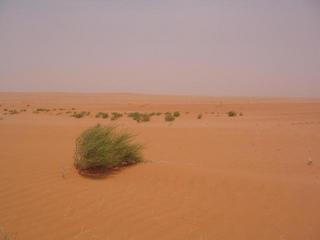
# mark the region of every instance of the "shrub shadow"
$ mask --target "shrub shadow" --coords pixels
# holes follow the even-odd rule
[[[77,170],[78,174],[83,177],[88,179],[97,180],[101,180],[112,177],[119,174],[124,170],[130,168],[134,167],[138,164],[131,164],[133,165],[128,165],[120,167],[110,169],[106,169],[100,170],[102,169],[81,170]]]

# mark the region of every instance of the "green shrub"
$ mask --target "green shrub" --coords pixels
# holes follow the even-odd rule
[[[201,119],[202,118],[202,114],[198,114],[197,119]]]
[[[152,114],[145,113],[133,112],[131,113],[129,113],[128,116],[129,117],[138,122],[146,122],[150,121],[150,116],[151,118]]]
[[[175,117],[179,117],[180,116],[180,112],[176,111],[173,113],[174,118]]]
[[[170,112],[166,112],[165,115],[165,121],[174,121],[175,119],[175,118]]]
[[[150,121],[150,118],[152,115],[145,113],[143,114],[141,114],[141,122],[146,122]]]
[[[11,115],[15,114],[18,114],[19,112],[17,110],[13,109],[14,110],[9,110],[9,114],[13,114]]]
[[[123,114],[116,112],[112,112],[111,120],[113,121],[118,119],[122,117],[123,115]]]
[[[126,132],[119,132],[114,126],[107,126],[97,125],[86,130],[77,138],[74,162],[75,167],[79,170],[105,170],[132,164],[142,161],[141,145],[133,143],[133,135]]]
[[[51,109],[41,108],[37,108],[36,111],[39,112],[49,112],[50,110]]]
[[[227,113],[229,117],[233,117],[237,116],[237,113],[234,111],[230,111]]]
[[[109,117],[108,113],[100,112],[98,112],[95,117],[97,118],[101,118],[105,119]]]
[[[83,111],[81,112],[74,112],[71,116],[75,118],[81,118],[89,114],[87,113],[89,112],[85,112]]]

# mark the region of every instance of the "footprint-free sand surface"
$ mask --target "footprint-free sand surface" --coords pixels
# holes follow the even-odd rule
[[[0,93],[0,238],[29,240],[34,239],[103,240],[139,240],[162,239],[205,240],[209,239],[230,240],[320,240],[320,99],[250,98],[227,98],[122,94],[25,93]],[[110,173],[102,178],[94,179],[81,176],[73,169],[73,156],[76,138],[85,128],[99,124],[117,124],[121,128],[127,128],[137,135],[137,141],[144,144],[145,163]],[[138,123],[125,116],[115,121],[108,119],[98,119],[93,116],[100,111],[109,112],[157,112],[180,111],[181,116],[171,123],[165,122],[163,115],[152,117],[150,122]],[[91,111],[90,115],[80,119],[69,117],[72,111]],[[242,112],[244,116],[228,117],[225,113],[231,110]],[[32,113],[36,108],[49,108],[48,112]],[[17,114],[7,114],[11,109],[26,110]],[[202,113],[202,119],[197,119],[198,113]]]

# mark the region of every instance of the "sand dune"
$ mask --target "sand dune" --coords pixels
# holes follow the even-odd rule
[[[264,239],[295,240],[307,239],[320,240],[320,147],[320,99],[226,98],[124,94],[21,93],[0,93],[0,208],[0,239],[6,235],[13,239],[133,239],[220,239],[233,240]],[[141,164],[114,172],[102,179],[93,179],[80,176],[73,168],[74,139],[86,128],[99,123],[110,124],[110,119],[98,119],[93,116],[98,111],[112,112],[147,111],[162,112],[180,110],[181,116],[171,123],[165,122],[162,116],[154,116],[148,123],[136,123],[131,119],[124,117],[112,123],[132,130],[145,146],[144,154],[146,161]],[[81,111],[90,111],[92,115],[79,119],[71,118],[67,112],[72,108]],[[242,112],[244,116],[231,118],[225,114],[231,110]],[[56,108],[57,110],[35,114],[31,112],[38,108]],[[5,109],[26,109],[26,113],[6,114]],[[203,114],[202,119],[196,119],[199,113]]]

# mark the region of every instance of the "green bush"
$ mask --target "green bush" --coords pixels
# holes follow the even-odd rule
[[[128,118],[129,117],[138,122],[140,122],[141,118],[140,113],[138,112],[132,112],[128,114]]]
[[[176,111],[173,113],[174,118],[175,117],[179,117],[180,116],[180,112]]]
[[[71,116],[75,118],[81,118],[85,116],[90,114],[91,113],[88,114],[88,112],[81,111],[83,112],[74,112]]]
[[[108,113],[100,112],[98,112],[95,117],[97,118],[101,118],[105,119],[108,118],[109,114],[108,116]]]
[[[227,113],[229,117],[233,117],[237,116],[237,113],[234,111],[230,111]]]
[[[51,109],[41,108],[37,108],[36,111],[39,112],[49,112],[50,110]]]
[[[17,110],[13,109],[14,110],[9,110],[9,113],[13,115],[14,114],[18,114],[19,112]]]
[[[175,117],[171,114],[173,113],[167,112],[165,114],[165,121],[174,121],[175,119]]]
[[[112,115],[111,120],[113,121],[118,119],[122,117],[123,115],[123,114],[116,112],[112,112]]]
[[[150,121],[150,117],[154,115],[155,114],[150,113],[152,114],[145,113],[133,112],[131,113],[130,114],[129,112],[128,117],[130,117],[134,120],[138,122],[146,122]]]
[[[133,135],[126,132],[119,132],[114,126],[107,126],[97,125],[84,131],[76,140],[76,146],[74,164],[79,171],[84,170],[105,170],[132,164],[142,161],[141,145],[133,143]]]

